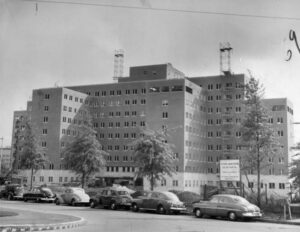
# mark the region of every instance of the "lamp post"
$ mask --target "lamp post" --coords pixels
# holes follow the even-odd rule
[[[0,138],[1,142],[1,145],[0,158],[0,176],[2,172],[2,168],[1,167],[2,167],[2,163],[3,149],[3,142],[4,138],[2,137]]]

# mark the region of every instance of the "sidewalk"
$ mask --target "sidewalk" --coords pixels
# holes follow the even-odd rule
[[[0,232],[7,232],[30,231],[51,230],[75,228],[85,223],[85,220],[81,218],[72,216],[57,214],[40,213],[36,212],[28,211],[24,211],[20,210],[14,211],[10,209],[0,207],[0,211],[13,212],[17,213],[19,215],[3,217],[0,217]]]

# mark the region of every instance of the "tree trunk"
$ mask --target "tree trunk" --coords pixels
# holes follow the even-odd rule
[[[260,154],[259,145],[257,148],[257,206],[260,207],[261,203],[261,198],[260,194],[261,196],[260,176]]]
[[[33,178],[33,166],[31,169],[30,185],[30,190],[32,190]]]
[[[151,175],[150,184],[150,188],[152,192],[154,189],[154,178],[152,173]]]
[[[83,188],[84,188],[85,180],[85,173],[82,173],[81,186]]]

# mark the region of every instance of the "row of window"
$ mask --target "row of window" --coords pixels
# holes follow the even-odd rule
[[[132,95],[141,94],[146,94],[147,92],[146,88],[141,88],[143,89],[126,89],[125,91],[123,90],[111,90],[107,91],[105,90],[101,91],[97,91],[92,94],[90,91],[86,92],[86,94],[90,96],[92,95],[96,96],[97,97],[116,96],[120,96],[125,93],[125,95],[129,95],[134,94]],[[174,85],[172,86],[152,86],[148,89],[149,93],[158,92],[170,92],[183,91],[183,86],[181,85]],[[188,87],[186,87],[186,91],[190,93],[192,93],[192,89]]]
[[[72,95],[64,94],[64,98],[65,100],[69,100],[72,101],[73,100],[73,96]],[[83,98],[74,97],[74,101],[77,102],[83,103]]]
[[[224,94],[226,95],[221,96],[223,95],[208,95],[206,98],[207,101],[214,101],[214,98],[217,102],[218,101],[224,100],[229,101],[234,99],[232,95],[230,94]],[[242,94],[236,94],[235,96],[235,100],[241,100],[242,98]]]
[[[228,89],[233,88],[233,83],[229,82],[224,84],[225,89]],[[235,88],[243,88],[243,83],[236,82],[235,84]],[[221,83],[217,83],[216,85],[215,83],[215,89],[222,89],[222,85]],[[214,88],[214,84],[208,84],[207,87],[208,90],[213,90]]]
[[[58,182],[62,183],[63,182],[70,182],[68,181],[72,182],[76,181],[77,182],[79,181],[79,177],[59,177],[58,180]],[[44,182],[46,180],[44,176],[39,176],[39,178],[37,181],[37,177],[35,176],[33,176],[33,182],[37,182],[39,180],[39,182]],[[54,182],[54,177],[52,176],[48,176],[48,182]]]
[[[125,167],[111,166],[107,166],[106,169],[107,172],[120,172],[118,171],[123,172],[135,172],[135,167]]]
[[[271,183],[273,182],[269,183],[268,185],[263,183],[261,183],[261,187],[262,189],[267,187],[267,185],[269,189],[274,189],[276,188],[275,183]],[[285,189],[285,183],[278,183],[278,189]],[[254,183],[252,182],[248,182],[248,188],[252,188],[254,187]]]
[[[100,97],[113,96],[121,96],[122,94],[122,90],[112,90],[106,91],[108,90],[104,90],[102,91],[95,91],[93,95],[97,97],[102,96]],[[126,89],[125,92],[126,95],[134,94],[134,95],[139,93],[140,92],[142,94],[146,94],[146,90],[147,89],[143,88],[138,91],[138,89]],[[86,94],[90,96],[92,95],[91,92],[86,92]]]

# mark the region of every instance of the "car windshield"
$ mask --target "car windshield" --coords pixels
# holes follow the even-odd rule
[[[163,192],[164,195],[168,197],[167,198],[173,201],[180,201],[178,197],[173,193],[169,192]]]

